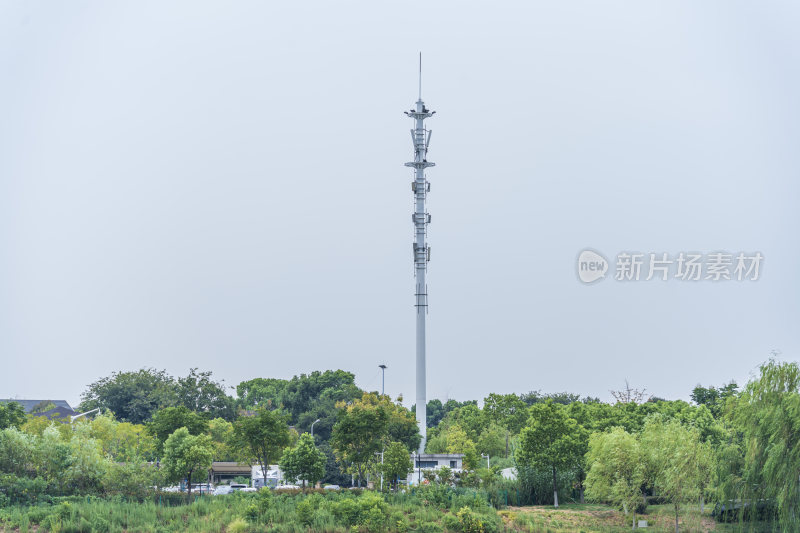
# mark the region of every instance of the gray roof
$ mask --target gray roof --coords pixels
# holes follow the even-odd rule
[[[9,399],[0,399],[0,403],[6,403],[15,402],[21,405],[24,409],[27,414],[38,404],[42,402],[52,402],[55,406],[72,410],[71,406],[64,400],[47,400]]]
[[[42,412],[33,414],[32,416],[42,416],[47,418],[50,420],[58,419],[59,420],[69,420],[70,417],[79,414],[72,409],[61,407],[55,407],[55,408]]]

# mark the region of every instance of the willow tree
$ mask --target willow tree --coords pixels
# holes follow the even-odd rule
[[[644,456],[639,442],[636,437],[618,426],[605,433],[595,433],[590,436],[586,461],[590,466],[586,479],[587,493],[591,500],[610,502],[623,509],[626,515],[631,511],[633,529],[636,524],[636,508],[642,497],[642,489],[645,479]]]
[[[742,461],[741,482],[732,496],[742,499],[750,509],[759,502],[768,501],[774,502],[778,519],[784,531],[796,531],[800,523],[800,484],[797,479],[800,468],[800,368],[797,363],[783,363],[771,360],[760,366],[760,376],[748,384],[732,407],[732,418],[737,430],[742,433],[744,457]],[[757,513],[753,512],[749,514],[754,518]]]
[[[674,511],[675,531],[679,533],[679,518],[684,505],[697,501],[701,495],[710,458],[709,445],[701,440],[699,431],[693,427],[682,425],[678,420],[672,419],[668,420],[659,415],[652,415],[647,421],[640,437],[646,460],[651,483],[658,494],[670,503]]]

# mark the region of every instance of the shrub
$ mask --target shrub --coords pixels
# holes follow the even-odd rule
[[[248,525],[241,517],[236,519],[227,525],[226,531],[229,533],[244,533],[248,531]]]
[[[419,533],[442,533],[443,529],[442,525],[434,522],[423,522],[419,524],[417,529]],[[450,516],[449,514],[445,516]]]
[[[31,524],[39,524],[50,514],[47,508],[41,507],[33,507],[28,510],[27,515],[28,519]]]
[[[392,531],[396,531],[398,533],[406,533],[409,529],[410,525],[408,520],[404,514],[399,511],[395,511],[397,512],[392,513],[389,521]]]
[[[387,520],[386,514],[378,507],[371,507],[364,514],[363,523],[370,532],[380,533],[386,530]]]
[[[468,507],[463,507],[458,511],[457,515],[460,527],[460,531],[464,533],[485,533],[484,523],[480,516],[476,514]]]
[[[449,531],[461,531],[460,522],[458,517],[452,514],[448,513],[443,516],[442,523],[445,529]]]
[[[306,527],[310,527],[313,522],[314,518],[314,508],[313,503],[307,498],[299,502],[296,506],[295,510],[297,517],[298,522],[306,526]]]

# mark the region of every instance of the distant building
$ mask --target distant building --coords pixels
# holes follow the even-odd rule
[[[416,485],[424,481],[423,473],[424,471],[441,469],[443,467],[447,467],[456,472],[461,472],[463,468],[463,462],[464,454],[411,454],[414,470],[408,477],[407,481],[409,485]]]
[[[21,405],[25,411],[25,413],[29,413],[36,407],[41,404],[44,405],[51,402],[56,408],[63,408],[75,413],[71,406],[65,400],[47,400],[9,399],[0,399],[0,403],[17,403]]]
[[[72,416],[79,414],[79,413],[71,409],[62,407],[55,407],[55,408],[40,412],[36,413],[31,413],[32,416],[41,417],[45,417],[51,420],[66,422],[70,422]]]
[[[26,414],[39,417],[45,417],[51,420],[65,421],[69,422],[71,416],[78,414],[65,400],[33,400],[11,399],[0,399],[0,403],[16,403],[22,406]],[[41,412],[42,407],[51,407],[48,409]],[[37,412],[33,412],[35,408],[40,410]]]
[[[243,477],[250,479],[252,468],[249,463],[245,463],[222,461],[214,461],[211,467],[211,481],[215,484],[228,484],[236,478]]]
[[[251,479],[252,487],[257,488],[261,488],[265,486],[274,488],[284,483],[283,474],[278,465],[268,465],[266,477],[266,484],[265,481],[262,469],[260,465],[253,465],[251,468]]]

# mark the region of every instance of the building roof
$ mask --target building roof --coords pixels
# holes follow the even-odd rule
[[[213,473],[242,473],[248,475],[251,473],[251,465],[248,463],[243,463],[223,461],[214,461],[211,468]]]
[[[32,416],[42,417],[46,417],[50,420],[59,419],[64,419],[69,420],[71,416],[74,416],[77,412],[69,408],[59,407],[55,407],[55,408],[45,411],[37,413],[33,413]]]
[[[35,399],[31,400],[27,399],[0,399],[0,403],[9,403],[14,402],[20,404],[24,409],[26,413],[30,413],[34,407],[42,402],[52,402],[57,408],[59,407],[68,409],[74,412],[70,405],[64,400],[47,400]]]

